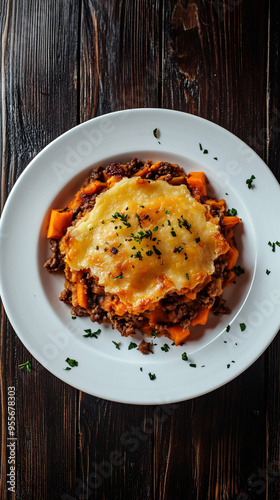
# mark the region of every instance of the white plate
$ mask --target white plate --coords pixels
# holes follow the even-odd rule
[[[279,329],[280,321],[280,294],[279,271],[280,249],[277,245],[274,253],[268,243],[280,240],[279,224],[275,221],[280,212],[280,196],[279,184],[263,161],[247,146],[229,132],[212,123],[192,115],[164,109],[136,109],[113,113],[93,119],[69,131],[50,144],[30,163],[13,188],[3,212],[0,229],[0,261],[1,291],[3,302],[12,325],[22,341],[35,358],[53,374],[76,388],[93,395],[114,401],[137,404],[161,404],[184,400],[204,394],[230,381],[251,365],[265,350]],[[216,197],[226,199],[229,208],[235,207],[243,221],[243,228],[237,228],[237,241],[241,254],[239,263],[246,271],[226,290],[227,302],[231,310],[230,316],[213,317],[206,327],[196,327],[184,346],[171,346],[170,352],[163,352],[160,347],[165,343],[172,345],[167,338],[156,339],[154,353],[144,357],[137,349],[127,350],[132,338],[121,337],[120,333],[104,325],[98,339],[83,337],[84,330],[101,328],[86,318],[71,319],[70,308],[57,299],[64,282],[62,275],[50,274],[42,267],[49,254],[46,232],[50,208],[64,206],[94,166],[111,164],[115,160],[125,162],[133,157],[177,163],[187,170],[204,170],[211,184]],[[79,366],[65,372],[66,357],[77,359]],[[256,177],[253,189],[248,189],[246,181],[253,173]],[[159,139],[154,138],[153,131],[157,127],[160,133]],[[188,361],[182,361],[182,352],[188,353]],[[111,341],[121,342],[119,351]],[[156,375],[156,380],[149,380],[149,372]],[[246,328],[242,333],[240,323],[246,323]],[[138,344],[142,338],[140,334],[135,336]],[[228,323],[232,327],[226,332]]]

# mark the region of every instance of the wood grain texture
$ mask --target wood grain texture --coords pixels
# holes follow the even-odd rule
[[[269,165],[272,171],[280,178],[279,143],[280,124],[279,93],[279,40],[280,14],[278,4],[261,0],[70,0],[66,2],[26,0],[2,0],[0,14],[2,39],[1,54],[1,208],[15,181],[33,157],[55,137],[78,123],[108,112],[126,108],[145,107],[166,107],[196,114],[222,125],[248,143]],[[1,315],[1,464],[0,497],[6,500],[7,444],[7,387],[15,384],[17,419],[17,490],[16,499],[69,500],[101,499],[190,500],[278,500],[280,487],[279,409],[280,379],[279,367],[280,341],[276,338],[266,353],[243,374],[227,385],[198,399],[161,407],[124,405],[103,400],[78,392],[55,378],[37,363],[19,341],[2,310]],[[33,372],[19,371],[18,364],[32,359]]]
[[[42,2],[21,0],[16,2],[7,0],[1,4],[2,49],[2,84],[1,88],[2,108],[2,135],[1,206],[15,181],[33,157],[50,141],[77,123],[77,93],[76,86],[78,33],[76,22],[78,14],[76,1],[64,3],[52,1]],[[2,409],[1,460],[1,500],[7,498],[7,428],[7,386],[16,386],[16,435],[18,439],[16,447],[16,482],[18,499],[37,498],[46,499],[55,498],[74,482],[76,462],[76,391],[54,377],[33,359],[14,333],[2,310],[1,329],[1,397]],[[29,359],[32,363],[32,372],[20,371],[18,365]]]

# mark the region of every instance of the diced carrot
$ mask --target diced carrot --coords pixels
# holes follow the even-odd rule
[[[107,184],[97,180],[92,182],[88,185],[89,186],[83,187],[78,191],[73,199],[69,202],[68,207],[71,210],[80,205],[82,200],[82,195],[90,196],[91,195],[99,192],[107,186]]]
[[[119,182],[122,178],[119,176],[112,176],[107,180],[107,184],[108,188],[114,187],[113,186],[117,183],[115,182]]]
[[[233,227],[237,224],[241,222],[241,220],[236,216],[225,216],[223,220],[222,225],[229,229]]]
[[[225,205],[226,203],[224,199],[219,200],[219,201],[212,199],[207,199],[205,203],[211,207],[216,208],[222,210],[226,209],[225,208]]]
[[[169,328],[169,333],[171,337],[171,338],[175,343],[176,346],[180,345],[190,334],[189,328],[185,329],[185,330],[179,325],[175,325]]]
[[[238,250],[233,246],[231,246],[228,251],[227,254],[227,258],[228,262],[227,269],[231,270],[232,269],[233,269],[236,264],[239,254]]]
[[[186,293],[185,292],[185,297],[190,300],[195,300],[197,295],[197,292],[194,292],[190,291]]]
[[[134,176],[144,177],[148,172],[149,170],[149,165],[146,165],[146,166],[134,174]]]
[[[60,239],[66,232],[67,228],[70,224],[72,220],[73,214],[71,211],[67,212],[62,212],[58,210],[52,210],[51,212],[49,225],[47,234],[47,238],[58,239]]]
[[[177,176],[179,177],[174,177],[168,182],[172,185],[180,185],[185,183],[185,177],[181,176]]]
[[[206,175],[202,172],[190,172],[188,176],[187,181],[189,188],[192,189],[196,188],[200,193],[203,197],[207,195],[207,191],[206,186],[207,180]]]
[[[84,273],[84,271],[71,271],[69,268],[67,275],[68,273],[68,278],[72,283],[76,283],[80,281]]]
[[[159,161],[155,163],[150,166],[150,170],[157,171],[161,164],[161,161]]]
[[[83,194],[88,195],[95,194],[93,193],[99,192],[106,187],[106,183],[101,182],[97,180],[92,182],[89,185],[83,188]]]
[[[154,310],[144,314],[144,316],[148,318],[150,324],[156,324],[160,322],[164,322],[168,321],[168,317],[164,311],[160,308],[158,306],[158,308]]]
[[[87,297],[85,285],[81,283],[78,283],[77,286],[77,301],[79,306],[85,309],[87,309],[88,304],[87,303]]]
[[[113,299],[113,300],[108,297],[105,297],[103,308],[104,309],[109,312],[114,311],[117,315],[122,316],[127,312],[127,308],[126,307],[117,297]]]
[[[205,325],[208,319],[210,308],[201,308],[198,312],[197,316],[191,320],[191,325],[194,326],[199,324],[201,325]]]

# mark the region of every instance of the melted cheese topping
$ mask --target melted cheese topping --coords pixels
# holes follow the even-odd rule
[[[70,226],[61,243],[61,250],[65,255],[65,260],[72,271],[77,271],[87,269],[109,293],[117,294],[129,312],[138,314],[145,311],[154,309],[159,301],[169,292],[175,291],[180,294],[186,293],[205,281],[214,271],[214,260],[230,248],[221,233],[220,229],[205,207],[192,197],[186,185],[173,186],[162,180],[150,181],[136,177],[123,179],[97,197],[95,207],[78,220],[75,226]]]

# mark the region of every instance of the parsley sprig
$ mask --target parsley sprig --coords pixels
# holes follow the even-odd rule
[[[19,365],[20,370],[21,369],[24,369],[25,366],[27,370],[29,372],[31,372],[32,367],[31,365],[31,361],[27,360],[29,361],[26,361],[26,362]]]

